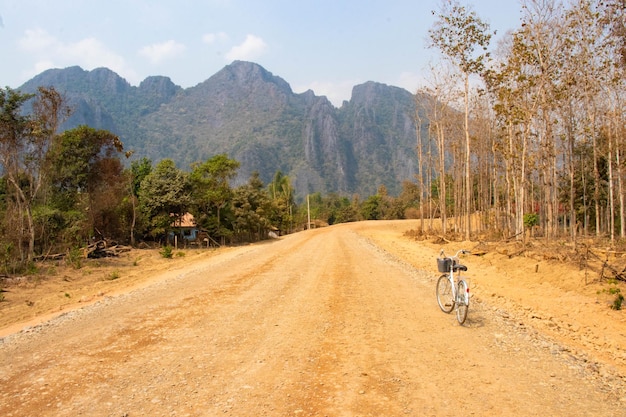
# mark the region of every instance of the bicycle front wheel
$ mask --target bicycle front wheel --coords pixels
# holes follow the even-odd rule
[[[442,274],[439,278],[437,282],[436,291],[437,301],[439,306],[442,311],[446,313],[450,313],[453,309],[455,305],[453,295],[453,290],[451,282],[449,276],[446,274]]]
[[[458,282],[457,293],[457,299],[456,303],[457,305],[456,313],[458,322],[462,325],[466,320],[469,308],[469,288],[467,284],[463,279]]]

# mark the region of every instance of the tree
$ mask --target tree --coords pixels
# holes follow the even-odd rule
[[[68,230],[73,232],[68,237],[73,242],[81,238],[86,238],[96,233],[110,237],[120,237],[121,229],[117,211],[125,194],[124,187],[123,168],[118,155],[124,148],[118,136],[105,130],[97,130],[87,126],[80,126],[64,132],[57,137],[47,152],[46,163],[49,172],[48,181],[48,197],[45,203],[65,225]]]
[[[7,238],[6,246],[17,247],[22,262],[26,256],[23,250],[23,242],[26,238],[22,232],[28,228],[24,225],[25,216],[24,209],[26,196],[22,192],[20,176],[21,171],[20,152],[24,145],[29,129],[29,118],[21,113],[21,109],[25,102],[33,96],[24,94],[9,88],[0,91],[0,160],[4,175],[3,180],[6,207],[4,220],[6,224],[3,235]]]
[[[53,88],[40,87],[34,96],[22,94],[7,87],[5,90],[0,90],[0,161],[11,192],[14,198],[18,225],[21,225],[20,230],[26,230],[26,236],[22,236],[21,231],[16,237],[22,260],[33,260],[35,249],[36,233],[33,212],[34,205],[39,197],[48,173],[45,166],[46,153],[56,135],[58,126],[70,114],[70,109],[65,103],[65,99]],[[24,117],[21,107],[33,96],[32,111],[30,115]],[[22,250],[22,244],[25,239],[29,244],[25,255]]]
[[[181,217],[189,209],[191,202],[191,193],[188,175],[177,168],[171,159],[164,159],[158,163],[153,171],[142,180],[139,193],[142,210],[147,220],[148,234],[156,238],[165,237],[175,220]]]
[[[487,49],[492,35],[489,31],[489,25],[480,19],[475,12],[453,0],[443,0],[442,6],[434,26],[429,32],[432,45],[438,48],[453,64],[462,73],[464,86],[464,122],[465,144],[465,208],[466,220],[465,237],[469,240],[471,229],[470,217],[471,213],[471,188],[472,184],[470,176],[471,172],[471,153],[469,123],[469,104],[470,76],[474,74],[480,74],[484,71],[485,62],[489,56]]]
[[[268,186],[268,190],[270,198],[273,204],[273,211],[270,218],[274,226],[276,226],[279,230],[283,231],[286,229],[289,233],[292,229],[293,217],[293,209],[295,205],[294,196],[294,190],[291,184],[289,177],[284,175],[281,171],[277,171],[272,181]]]
[[[453,120],[451,103],[454,99],[454,94],[451,90],[454,83],[454,78],[444,71],[436,71],[432,69],[434,87],[422,89],[419,93],[424,99],[419,102],[429,122],[428,140],[428,158],[419,160],[422,166],[427,165],[420,170],[427,173],[427,180],[424,186],[427,190],[432,191],[433,185],[432,171],[438,171],[437,181],[440,186],[436,195],[429,191],[429,202],[438,201],[442,234],[446,235],[447,229],[447,197],[446,175],[447,169],[446,158],[448,151],[448,135],[450,131],[451,120]],[[434,142],[438,155],[437,161],[432,161],[431,142]],[[431,229],[436,209],[429,205],[429,216]]]
[[[129,169],[126,174],[128,178],[130,189],[130,194],[129,198],[131,203],[130,224],[130,241],[131,245],[135,245],[135,230],[137,223],[137,216],[138,218],[137,208],[141,183],[152,171],[152,161],[145,157],[144,157],[139,160],[132,161]]]
[[[366,220],[377,220],[382,219],[381,209],[382,207],[382,198],[379,194],[368,197],[362,204],[361,211],[362,217]]]
[[[240,164],[237,160],[230,159],[224,154],[218,154],[203,163],[193,164],[190,176],[193,191],[192,194],[192,199],[196,221],[212,232],[214,236],[223,239],[229,234],[228,229],[223,223],[222,215],[222,211],[228,204],[231,200],[233,192],[229,182],[236,176]]]
[[[233,222],[234,230],[239,239],[244,240],[263,240],[272,225],[268,217],[270,210],[270,200],[264,185],[259,176],[258,172],[254,172],[247,183],[235,189],[232,202],[234,219]]]

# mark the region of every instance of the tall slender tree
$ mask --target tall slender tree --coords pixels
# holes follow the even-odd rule
[[[471,153],[469,119],[470,76],[482,73],[489,55],[487,51],[492,34],[488,24],[478,17],[476,13],[467,6],[463,6],[454,0],[443,0],[437,19],[433,28],[429,30],[431,44],[439,49],[453,64],[462,73],[463,83],[464,125],[465,147],[465,212],[466,218],[465,237],[469,240],[471,232],[471,218],[472,206]]]

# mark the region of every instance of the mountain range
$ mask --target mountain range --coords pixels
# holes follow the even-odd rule
[[[278,170],[290,177],[298,197],[316,192],[365,197],[376,194],[379,186],[384,185],[390,195],[398,195],[404,180],[413,180],[417,169],[416,106],[416,96],[403,89],[371,81],[353,87],[351,99],[337,108],[324,96],[317,96],[311,91],[295,94],[287,82],[254,62],[235,61],[198,85],[184,89],[163,76],[149,76],[137,86],[131,86],[126,80],[107,68],[100,68],[89,71],[76,67],[46,70],[18,88],[23,93],[35,92],[39,86],[52,86],[65,96],[74,113],[62,126],[63,130],[83,125],[111,131],[120,137],[126,150],[134,151],[133,158],[148,157],[155,163],[164,158],[172,158],[180,169],[189,170],[192,163],[205,161],[214,155],[224,153],[242,163],[235,183],[244,183],[255,170],[265,183],[269,183]]]

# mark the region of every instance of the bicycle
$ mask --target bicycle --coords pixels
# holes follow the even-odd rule
[[[441,310],[446,313],[450,313],[456,306],[456,315],[458,322],[462,325],[466,320],[469,308],[470,295],[469,294],[469,286],[465,280],[460,276],[460,271],[467,271],[467,266],[460,264],[459,254],[468,254],[471,252],[464,249],[460,250],[452,257],[446,257],[442,248],[440,256],[437,260],[438,271],[444,273],[439,278],[437,282],[436,291],[437,301]]]

